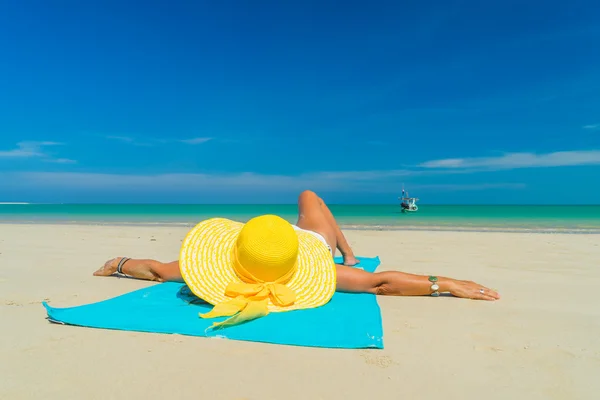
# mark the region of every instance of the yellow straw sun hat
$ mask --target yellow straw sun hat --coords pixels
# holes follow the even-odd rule
[[[264,215],[252,219],[245,224],[222,218],[208,219],[195,226],[188,234],[182,244],[179,263],[182,276],[186,284],[196,296],[215,306],[209,313],[199,315],[204,319],[225,316],[232,317],[222,322],[213,324],[214,328],[234,325],[264,316],[271,312],[279,312],[318,307],[327,303],[334,294],[336,285],[336,271],[333,258],[327,246],[310,233],[296,230],[289,222],[275,215]]]

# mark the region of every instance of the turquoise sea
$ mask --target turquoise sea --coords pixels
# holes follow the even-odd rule
[[[399,205],[390,205],[330,205],[331,209],[341,226],[350,229],[387,229],[494,230],[521,230],[545,232],[600,233],[600,206],[502,205],[420,205],[417,213],[401,213]],[[204,219],[212,217],[224,217],[241,221],[245,221],[254,216],[268,213],[280,215],[294,224],[297,217],[297,205],[183,205],[165,204],[161,205],[143,204],[0,204],[0,223],[50,223],[135,224],[160,224],[193,225]]]

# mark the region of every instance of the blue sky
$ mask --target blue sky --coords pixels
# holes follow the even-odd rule
[[[315,189],[328,201],[338,203],[395,203],[403,184],[424,203],[553,203],[564,200],[559,191],[567,192],[570,202],[600,204],[600,4],[596,1],[393,1],[383,2],[277,1],[150,1],[29,1],[1,2],[0,13],[0,201],[61,202],[167,202],[171,203],[260,202],[293,202],[301,189]]]

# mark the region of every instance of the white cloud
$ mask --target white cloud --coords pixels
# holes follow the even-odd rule
[[[105,137],[108,139],[111,139],[120,141],[128,143],[132,143],[136,141],[133,138],[125,136],[114,136],[110,135]]]
[[[586,151],[565,151],[539,154],[531,153],[508,153],[501,156],[495,157],[456,158],[435,160],[425,162],[417,166],[428,169],[452,169],[456,170],[475,169],[491,170],[498,169],[507,169],[530,168],[567,166],[592,165],[600,164],[600,151],[596,150],[590,150]]]
[[[466,159],[455,158],[450,159],[445,159],[429,161],[421,164],[419,166],[427,168],[457,168],[461,167],[464,163]]]
[[[420,174],[422,173],[418,171],[406,170],[372,170],[368,171],[330,171],[321,172],[310,175],[315,178],[332,180],[355,181],[365,181],[386,179],[398,177],[402,177]]]
[[[35,157],[48,158],[51,160],[53,159],[47,155],[44,150],[45,147],[60,145],[60,143],[48,141],[37,142],[33,141],[24,141],[16,144],[17,148],[10,150],[0,151],[0,158],[28,158]]]
[[[587,125],[583,126],[583,129],[590,130],[600,130],[600,124],[589,124],[591,125]]]
[[[293,175],[273,174],[265,174],[250,172],[226,173],[163,173],[151,175],[141,174],[115,174],[59,172],[12,172],[0,173],[0,181],[15,186],[60,190],[120,191],[134,193],[151,192],[158,190],[164,192],[202,194],[212,192],[235,193],[235,197],[263,190],[273,193],[285,193],[298,192],[307,189],[330,192],[350,192],[389,193],[401,190],[401,184],[405,177],[464,174],[505,169],[567,166],[600,164],[600,151],[590,150],[588,151],[567,151],[537,154],[533,153],[510,153],[495,157],[453,158],[427,161],[411,169],[338,171],[313,172]],[[449,183],[447,179],[442,184],[411,184],[412,189],[443,191],[466,191],[504,189],[522,189],[526,185],[519,183],[487,183],[473,184]],[[40,157],[44,160],[63,164],[76,163],[66,158],[51,158],[44,153],[44,147],[59,144],[54,142],[20,142],[16,149],[0,152],[1,157]]]
[[[308,174],[296,176],[282,175],[270,175],[247,172],[231,174],[214,174],[170,173],[151,175],[87,173],[57,172],[21,172],[19,173],[5,173],[3,178],[0,173],[0,179],[10,180],[21,185],[31,185],[42,189],[51,187],[56,190],[75,188],[83,190],[115,190],[132,191],[155,190],[179,192],[208,192],[214,190],[234,191],[239,190],[257,191],[261,189],[279,191],[299,191],[310,188],[314,190],[326,189],[331,190],[344,190],[349,182],[315,174]]]
[[[161,143],[165,143],[165,140],[153,139],[140,139],[128,136],[123,136],[109,135],[104,137],[107,139],[118,141],[136,146],[147,147],[154,146]]]
[[[149,175],[55,172],[28,172],[0,174],[0,179],[42,189],[67,190],[72,189],[98,191],[132,192],[136,193],[158,190],[176,193],[207,193],[211,192],[252,193],[262,190],[266,192],[297,193],[307,189],[318,191],[335,192],[354,192],[367,191],[371,193],[388,193],[402,190],[397,177],[404,176],[402,171],[361,171],[359,172],[321,172],[296,175],[272,175],[247,172],[231,174],[172,173]],[[493,189],[524,189],[526,184],[516,183],[444,184],[411,184],[411,190],[456,191],[473,191]]]
[[[108,135],[104,137],[107,139],[118,141],[136,146],[141,146],[145,147],[154,146],[171,142],[177,142],[191,145],[195,145],[205,143],[213,139],[209,137],[199,137],[181,140],[171,139],[140,138],[128,136]]]
[[[75,160],[64,158],[58,158],[56,159],[49,159],[46,161],[62,164],[73,164],[78,162]]]
[[[207,137],[198,137],[196,138],[187,139],[183,140],[180,140],[182,143],[194,145],[199,144],[205,143],[211,140],[213,138]]]
[[[396,179],[413,173],[409,171],[398,170],[396,171],[340,171],[307,173],[298,175],[264,174],[250,172],[205,174],[201,173],[166,173],[150,175],[138,174],[118,174],[59,172],[19,172],[0,174],[0,179],[37,187],[41,189],[52,188],[56,190],[76,188],[83,190],[121,190],[125,192],[153,190],[180,192],[202,192],[219,191],[249,193],[261,190],[276,192],[298,192],[308,189],[320,191],[337,192],[359,191],[382,192],[394,191],[396,186],[400,187]]]

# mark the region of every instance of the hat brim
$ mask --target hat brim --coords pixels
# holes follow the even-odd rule
[[[225,296],[225,289],[230,282],[241,283],[242,281],[237,275],[233,267],[233,248],[244,224],[224,218],[214,218],[200,222],[188,233],[182,244],[179,262],[180,272],[186,284],[195,295],[214,306],[231,298]],[[326,245],[311,234],[301,231],[297,231],[299,242],[299,248],[296,273],[286,285],[296,293],[296,301],[292,306],[280,307],[269,302],[269,311],[276,312],[318,307],[327,303],[334,294],[336,286],[336,267],[332,256]]]

